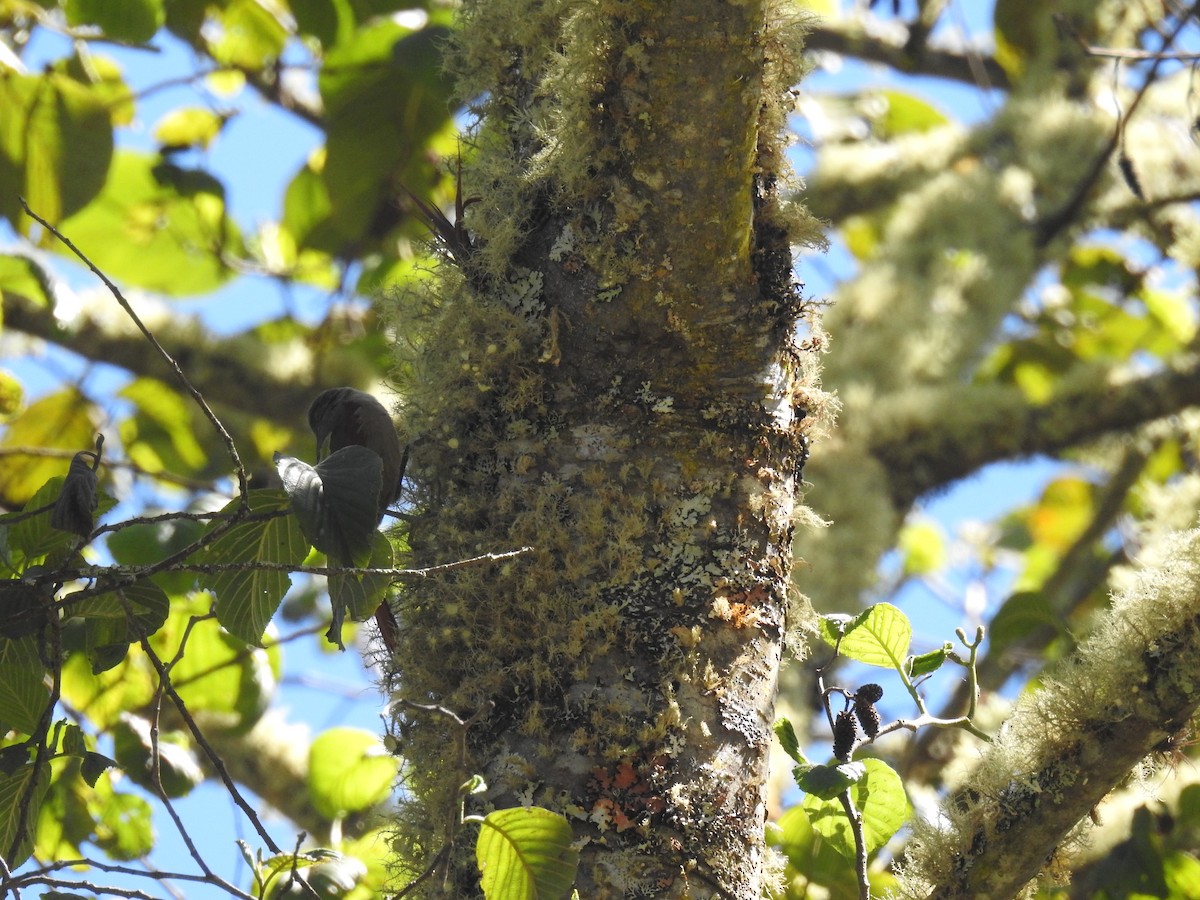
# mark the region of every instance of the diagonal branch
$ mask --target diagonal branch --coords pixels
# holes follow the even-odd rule
[[[871,35],[857,27],[844,27],[823,22],[810,32],[806,44],[808,50],[823,50],[872,62],[882,63],[904,73],[944,78],[982,87],[1007,89],[1010,85],[1007,73],[991,56],[968,55],[908,41],[897,41],[878,35]],[[987,84],[980,84],[980,73],[986,77]]]
[[[145,338],[155,349],[172,370],[184,389],[188,392],[221,437],[225,445],[236,472],[242,506],[248,511],[248,485],[246,472],[235,443],[226,428],[213,411],[204,397],[191,382],[176,359],[163,347],[137,314],[116,284],[98,267],[67,237],[54,226],[31,209],[22,196],[19,201],[24,211],[64,245],[99,278]]]

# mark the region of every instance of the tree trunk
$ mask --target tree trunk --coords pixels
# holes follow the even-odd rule
[[[793,343],[804,305],[791,273],[790,244],[817,234],[805,213],[781,206],[783,100],[799,53],[800,23],[782,22],[772,3],[706,0],[576,3],[489,0],[465,4],[456,54],[467,99],[486,96],[472,157],[462,172],[470,232],[442,228],[452,265],[442,265],[433,296],[404,298],[399,314],[424,324],[419,349],[405,362],[407,426],[414,440],[410,472],[421,513],[409,533],[414,564],[424,565],[524,546],[533,550],[500,566],[464,568],[405,591],[397,605],[403,636],[393,662],[399,697],[468,715],[496,704],[468,730],[466,765],[458,764],[444,718],[400,708],[396,732],[411,775],[412,800],[400,815],[433,833],[456,809],[456,791],[469,774],[483,774],[489,789],[469,802],[469,812],[535,803],[564,813],[584,846],[577,885],[581,896],[758,896],[762,887],[764,789],[778,668],[788,612],[794,496],[809,429],[821,413],[811,352]],[[478,879],[465,855],[452,876],[455,895],[469,895]],[[437,836],[420,842],[426,854],[439,849]]]

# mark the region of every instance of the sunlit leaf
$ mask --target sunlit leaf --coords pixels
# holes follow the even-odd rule
[[[840,654],[871,665],[900,669],[907,654],[911,636],[911,624],[903,612],[890,603],[879,603],[871,606],[845,625],[839,639],[839,630],[823,616],[821,624],[822,636],[827,643],[838,647]]]
[[[572,845],[573,838],[569,822],[559,814],[536,807],[516,807],[492,812],[484,819],[476,846],[476,857],[482,876],[481,886],[487,900],[552,900],[570,897],[578,864],[578,852]]]
[[[207,148],[220,132],[227,120],[226,117],[206,108],[198,107],[185,107],[172,110],[158,122],[154,130],[154,137],[162,146],[170,148],[180,148],[193,147]]]
[[[864,838],[868,853],[874,852],[886,844],[910,816],[911,810],[901,779],[883,760],[869,758],[862,761],[866,771],[863,777],[849,788],[855,807],[862,816]],[[854,838],[842,804],[837,799],[823,800],[811,794],[805,797],[802,805],[813,829],[831,843],[837,851],[847,858],[853,859],[856,853]]]
[[[364,730],[338,726],[323,732],[313,742],[309,751],[308,788],[312,801],[321,814],[330,819],[369,809],[386,799],[390,794],[399,768],[397,758],[386,751],[376,735]]]
[[[62,228],[85,253],[113,279],[172,296],[202,293],[215,289],[233,275],[222,260],[221,253],[240,253],[240,238],[233,222],[227,217],[222,184],[203,172],[182,169],[153,156],[122,150],[115,154],[111,174],[98,199],[63,223]]]
[[[877,136],[883,139],[890,139],[903,134],[924,132],[949,122],[948,118],[931,104],[910,94],[893,90],[881,90],[873,93],[885,104],[885,111],[873,121],[874,130]]]
[[[22,75],[5,66],[0,66],[0,149],[0,184],[7,186],[0,194],[0,212],[24,234],[32,223],[20,211],[18,196],[24,196],[33,210],[55,225],[93,200],[102,187],[113,155],[113,133],[109,114],[100,98],[86,86],[61,74]]]
[[[67,0],[66,5],[67,22],[71,25],[94,25],[101,29],[107,38],[135,43],[143,43],[149,41],[163,24],[165,18],[162,0],[123,0],[116,2],[109,0]]]
[[[898,537],[898,546],[903,562],[903,571],[906,576],[918,576],[927,575],[937,571],[945,565],[946,557],[945,537],[943,531],[935,522],[925,519],[919,519],[907,523],[903,526]]]
[[[202,592],[193,597],[189,604],[175,606],[167,623],[151,640],[160,656],[170,658],[176,654],[180,641],[187,635],[186,652],[172,670],[172,680],[190,710],[232,731],[243,732],[252,727],[264,713],[277,687],[277,675],[272,661],[279,652],[247,647],[244,642],[225,631],[213,617],[196,622],[189,632],[187,626],[191,615],[207,611],[211,596]]]
[[[217,596],[217,619],[231,634],[252,645],[260,645],[265,629],[291,584],[290,575],[284,571],[263,569],[200,574],[199,581]],[[282,514],[274,517],[241,523],[224,533],[205,550],[204,561],[211,564],[249,564],[256,563],[297,565],[303,562],[308,552],[308,544],[293,517]],[[258,490],[250,494],[251,507],[255,514],[286,513],[289,507],[287,495],[275,490]],[[239,505],[234,500],[222,512],[232,514]]]
[[[21,255],[2,254],[0,258],[0,296],[14,299],[19,297],[38,307],[47,308],[52,305],[52,290],[48,275],[41,265],[31,258]]]
[[[222,4],[215,20],[212,39],[209,45],[212,56],[218,62],[238,69],[259,70],[281,53],[288,34],[283,21],[275,8],[253,0],[230,0]]]
[[[116,762],[134,783],[148,790],[155,791],[153,742],[150,722],[141,716],[124,713],[117,724],[111,729]],[[185,796],[203,781],[204,773],[186,737],[180,733],[165,732],[160,734],[158,744],[158,763],[160,783],[166,796],[173,798]]]
[[[94,446],[96,431],[95,409],[78,391],[67,389],[46,396],[36,401],[8,423],[0,445],[7,448],[59,449],[74,452]],[[66,473],[68,460],[14,454],[0,457],[0,504],[9,508],[19,508],[25,505],[50,477]]]

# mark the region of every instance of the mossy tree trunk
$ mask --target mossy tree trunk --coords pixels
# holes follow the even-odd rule
[[[468,714],[496,705],[469,730],[467,770],[460,770],[444,720],[402,707],[396,734],[410,768],[413,801],[401,812],[408,829],[426,822],[428,853],[466,775],[483,774],[489,790],[468,803],[473,812],[532,803],[567,814],[584,845],[578,885],[581,896],[756,896],[762,885],[764,793],[777,675],[787,623],[794,500],[808,429],[820,416],[810,351],[795,342],[803,305],[791,272],[790,246],[817,234],[805,213],[781,205],[783,105],[802,30],[768,3],[701,0],[578,3],[487,0],[465,4],[456,58],[467,98],[486,97],[463,178],[470,236],[448,234],[452,260],[442,266],[431,295],[402,300],[400,314],[424,322],[425,332],[407,363],[407,425],[415,441],[410,471],[423,512],[410,533],[414,564],[423,565],[524,546],[534,549],[499,566],[465,568],[407,591],[397,604],[403,636],[393,664],[398,697]],[[465,856],[452,891],[467,896],[478,876]]]

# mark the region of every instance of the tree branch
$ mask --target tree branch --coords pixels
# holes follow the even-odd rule
[[[1047,863],[1072,830],[1107,793],[1126,778],[1131,768],[1167,736],[1174,733],[1195,714],[1200,697],[1193,689],[1195,674],[1200,668],[1200,531],[1192,530],[1155,549],[1162,564],[1143,573],[1136,585],[1120,598],[1090,638],[1038,691],[1024,696],[996,742],[956,796],[949,798],[934,825],[920,824],[910,846],[903,896],[945,899],[1015,896]]]
[[[807,42],[807,50],[822,50],[887,65],[906,74],[939,77],[987,88],[1008,89],[1010,85],[1007,73],[992,57],[957,53],[920,43],[910,46],[910,41],[894,41],[886,37],[868,34],[860,27],[846,27],[821,23],[810,32]]]
[[[1030,403],[1016,387],[997,386],[989,392],[977,384],[931,390],[930,396],[914,410],[914,404],[905,403],[903,413],[896,414],[894,405],[882,401],[874,406],[883,413],[870,423],[869,449],[891,474],[890,484],[894,507],[906,511],[918,497],[949,484],[991,462],[1040,454],[1052,455],[1109,432],[1127,430],[1200,403],[1200,366],[1181,370],[1169,370],[1117,385],[1095,374],[1077,379],[1044,404]]]

